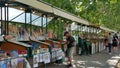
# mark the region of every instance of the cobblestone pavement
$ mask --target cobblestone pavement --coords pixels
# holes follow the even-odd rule
[[[86,56],[75,56],[73,61],[74,63],[73,68],[115,68],[115,67],[117,63],[120,58],[120,51],[119,49],[118,53],[112,53],[112,55],[110,55],[104,51],[103,52],[92,55]],[[67,68],[67,64],[66,66],[67,63],[65,62],[62,64],[48,64],[46,68]],[[43,68],[45,67],[41,67],[39,68]]]

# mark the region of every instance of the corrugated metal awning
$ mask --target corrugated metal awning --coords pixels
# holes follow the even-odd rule
[[[32,7],[45,12],[52,13],[53,13],[52,7],[48,5],[43,3],[36,0],[11,0],[9,1],[13,1],[21,3]]]
[[[68,12],[61,10],[63,9],[56,8],[51,5],[47,4],[42,1],[32,0],[10,0],[13,1],[18,2],[24,4],[25,4],[32,7],[37,9],[48,13],[52,13],[63,18],[73,21],[79,23],[86,25],[89,25],[89,22],[87,20],[80,18],[79,18],[76,16]]]

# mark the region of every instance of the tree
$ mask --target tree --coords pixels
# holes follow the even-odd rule
[[[89,21],[93,24],[105,26],[112,29],[117,30],[119,31],[120,29],[120,7],[119,9],[120,4],[120,0],[43,0],[55,6],[65,10],[78,16],[79,17],[81,17],[87,19]]]

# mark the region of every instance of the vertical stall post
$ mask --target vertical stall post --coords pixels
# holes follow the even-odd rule
[[[2,34],[2,22],[3,24],[2,17],[2,4],[0,2],[0,6],[1,10],[0,9],[1,13],[0,11],[1,21],[1,28],[0,26],[1,30],[1,36]]]
[[[30,12],[30,36],[32,36],[32,12]]]
[[[25,27],[24,27],[26,30],[27,26],[27,15],[26,11],[28,10],[25,10]]]
[[[56,21],[54,19],[53,26],[53,32],[55,35],[55,23]]]
[[[7,24],[6,19],[6,10],[5,1],[4,3],[4,18],[5,20],[4,21],[5,25],[4,23],[5,28],[4,26],[5,30],[4,33],[6,35],[7,30],[6,29],[6,22]]]
[[[9,32],[9,28],[8,30],[9,26],[9,7],[7,3],[5,4],[6,8],[6,11],[7,9],[6,14],[7,17],[6,22],[7,20],[6,25],[6,30],[8,31],[6,33],[8,36]]]
[[[48,22],[47,15],[45,15],[46,17],[46,35],[48,32]]]
[[[41,17],[41,24],[42,34],[43,36],[43,18],[44,14],[42,14]]]

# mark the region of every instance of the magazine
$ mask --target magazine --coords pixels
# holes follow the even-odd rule
[[[57,60],[59,60],[63,58],[63,51],[62,50],[58,50],[58,55]]]
[[[50,53],[48,52],[44,54],[45,56],[44,55],[45,59],[44,63],[47,64],[45,63],[50,63]]]
[[[19,57],[18,52],[19,51],[13,50],[11,51],[10,52],[11,56],[15,58]]]
[[[7,68],[6,61],[0,61],[0,68]]]
[[[33,67],[35,67],[33,68],[38,67],[39,58],[38,54],[37,54],[33,56]]]
[[[4,58],[6,55],[5,51],[1,50],[0,51],[0,59]]]
[[[52,60],[53,62],[56,61],[56,51],[53,51],[52,54]]]
[[[6,60],[6,68],[11,68],[11,60]]]
[[[47,64],[45,63],[50,63],[50,53],[48,52],[46,53],[44,53],[44,63]]]
[[[41,52],[39,55],[39,62],[43,62],[43,54]]]
[[[13,68],[17,68],[17,63],[18,65],[17,59],[12,59],[11,62],[11,67]]]

